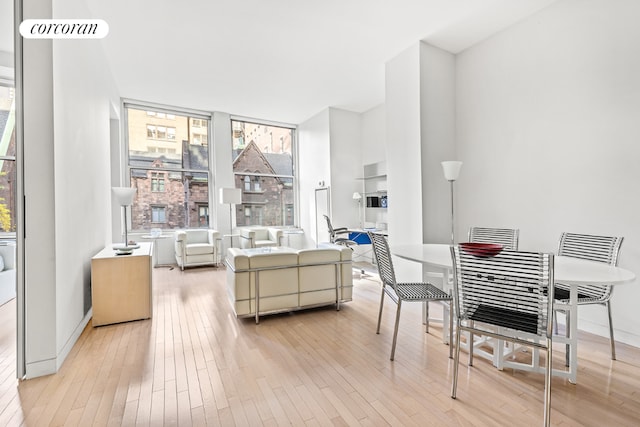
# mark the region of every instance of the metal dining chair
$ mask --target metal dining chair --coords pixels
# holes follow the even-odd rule
[[[477,243],[485,243],[498,244],[502,245],[504,249],[514,250],[518,250],[519,238],[519,229],[505,228],[470,227],[468,234],[468,242]],[[505,350],[509,350],[509,348],[498,348],[493,341],[490,337],[484,337],[473,343],[479,355],[493,361],[494,365],[500,369],[502,365],[500,361]],[[487,353],[481,349],[488,344],[492,348],[494,353]]]
[[[514,250],[518,250],[519,236],[519,229],[497,228],[476,227],[472,227],[469,229],[468,240],[469,242],[484,243],[494,243],[503,245],[504,249]]]
[[[468,331],[473,341],[473,334],[488,336],[539,349],[545,349],[547,353],[545,361],[544,426],[550,425],[550,410],[552,359],[553,289],[553,254],[504,250],[494,256],[480,256],[469,253],[461,246],[451,246],[454,278],[454,301],[457,332]],[[451,397],[456,400],[460,353],[460,333],[456,333],[453,379]],[[473,346],[469,346],[469,366],[473,366]]]
[[[385,294],[397,305],[396,315],[390,360],[394,360],[398,329],[402,304],[404,302],[426,302],[427,312],[429,302],[449,302],[449,311],[451,311],[452,296],[430,283],[421,282],[415,283],[407,283],[397,282],[390,252],[386,236],[382,234],[371,232],[367,232],[371,241],[376,262],[382,286],[380,305],[376,333],[379,334],[380,330]],[[449,356],[452,357],[452,317],[449,315]],[[428,333],[429,328],[428,315],[427,313],[425,333]]]
[[[618,262],[618,257],[623,237],[617,237],[581,234],[565,232],[561,236],[559,246],[558,255],[571,257],[600,262],[615,266]],[[612,315],[610,301],[612,294],[612,287],[609,283],[600,285],[578,286],[578,296],[577,305],[584,305],[597,304],[606,306],[608,315],[610,337],[611,359],[616,361],[615,343],[612,322]],[[562,306],[568,306],[570,286],[559,283],[556,286],[556,293],[555,297],[557,301],[556,311],[565,311],[566,329],[568,334],[570,318]],[[569,363],[567,350],[567,367]]]

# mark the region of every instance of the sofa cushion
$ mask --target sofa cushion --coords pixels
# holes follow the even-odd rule
[[[277,245],[278,244],[274,241],[268,240],[255,240],[255,242],[254,243],[256,248],[265,247],[276,247]]]
[[[260,228],[253,229],[254,233],[255,232],[254,236],[256,241],[261,240],[269,240],[269,234],[267,229],[265,227],[264,229]]]
[[[289,253],[278,253],[269,252],[265,253],[261,253],[251,254],[249,257],[249,264],[251,269],[258,268],[288,266],[296,267],[298,264],[298,256],[295,252]]]
[[[194,255],[198,255],[213,254],[214,250],[214,246],[207,243],[191,243],[186,245],[185,250],[186,256]]]
[[[341,261],[341,254],[339,250],[331,249],[314,249],[302,249],[298,251],[299,265],[306,264],[317,263],[332,262]]]

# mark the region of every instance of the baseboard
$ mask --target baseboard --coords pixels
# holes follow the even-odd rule
[[[80,336],[82,332],[92,317],[92,309],[90,309],[76,328],[65,344],[56,358],[27,363],[25,367],[25,378],[28,379],[54,374],[59,370],[63,363]]]
[[[29,379],[43,376],[53,374],[57,372],[56,363],[56,359],[50,359],[46,360],[29,363],[26,363],[25,368],[25,379]]]
[[[609,330],[608,325],[602,325],[583,319],[579,319],[579,329],[608,339],[609,337]],[[615,328],[615,319],[614,321],[614,337],[617,342],[623,343],[631,346],[640,348],[640,335],[620,330]]]
[[[88,323],[92,317],[92,308],[90,308],[82,320],[78,325],[61,350],[56,359],[57,361],[56,372],[62,365],[62,364],[70,352],[85,328]]]

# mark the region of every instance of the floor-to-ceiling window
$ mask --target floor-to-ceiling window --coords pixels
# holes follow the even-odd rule
[[[294,168],[295,128],[283,125],[275,125],[232,118],[232,138],[233,168],[235,187],[242,189],[242,204],[236,205],[235,215],[237,226],[257,225],[272,226],[293,226],[295,221]]]
[[[127,147],[127,168],[130,185],[137,190],[131,210],[131,229],[135,231],[149,230],[153,228],[167,229],[209,227],[209,146],[209,115],[168,108],[161,108],[125,102]]]
[[[8,237],[15,238],[16,224],[15,206],[16,188],[16,166],[15,115],[15,91],[13,86],[5,85],[0,84],[0,237]]]

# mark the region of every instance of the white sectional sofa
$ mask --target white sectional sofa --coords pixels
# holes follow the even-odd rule
[[[283,247],[247,249],[229,248],[226,256],[228,296],[237,317],[255,317],[258,324],[260,315],[335,304],[338,311],[341,302],[352,301],[352,250],[343,246],[331,245],[326,247],[310,249],[295,249]]]

